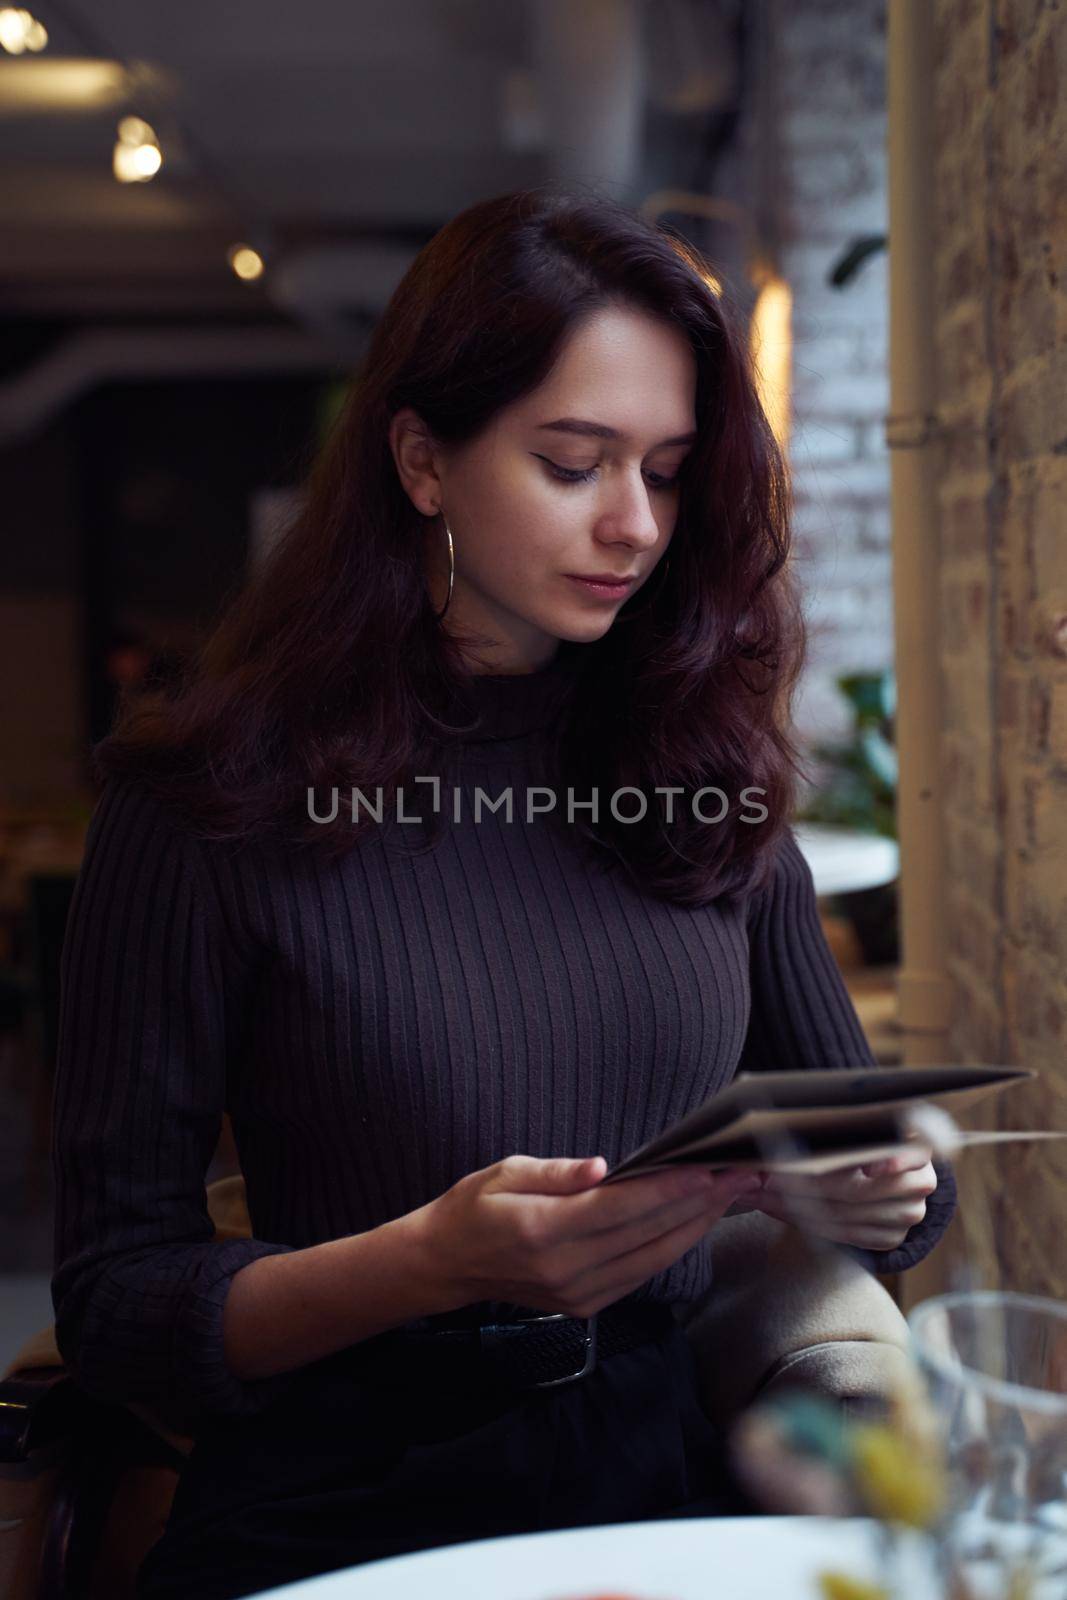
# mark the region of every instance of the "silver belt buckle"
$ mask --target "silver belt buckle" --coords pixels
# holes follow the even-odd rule
[[[551,1387],[563,1385],[585,1377],[595,1369],[597,1361],[597,1313],[585,1319],[585,1329],[584,1340],[586,1353],[584,1364],[579,1370],[555,1379],[535,1381],[530,1387]],[[555,1313],[515,1319],[520,1323],[540,1323],[559,1320],[577,1320],[569,1317],[564,1313]]]

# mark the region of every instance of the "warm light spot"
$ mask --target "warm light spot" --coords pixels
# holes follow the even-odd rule
[[[155,176],[162,164],[162,155],[158,146],[153,144],[131,145],[119,141],[115,144],[113,154],[113,173],[119,182],[144,182]]]
[[[43,50],[48,42],[48,35],[44,25],[27,10],[22,8],[2,7],[0,11],[0,48],[12,55],[21,55],[27,50],[35,53]]]
[[[0,100],[5,118],[21,115],[37,116],[43,113],[74,113],[122,105],[131,90],[127,74],[118,62],[100,59],[63,58],[50,55],[12,59],[0,53]]]
[[[236,244],[227,251],[227,260],[237,277],[245,281],[254,281],[263,275],[266,266],[262,257],[254,248],[244,244]]]
[[[792,295],[789,284],[769,271],[762,277],[750,324],[750,346],[759,397],[779,447],[784,451],[787,447],[790,428],[790,410],[792,331],[791,327]]]
[[[118,139],[113,152],[113,172],[119,182],[144,182],[155,176],[162,164],[162,154],[157,136],[152,126],[143,119],[134,115],[127,115],[120,120],[118,126]]]
[[[118,125],[118,137],[122,143],[132,146],[139,146],[149,144],[159,144],[154,131],[147,122],[136,116],[126,116],[121,119]]]

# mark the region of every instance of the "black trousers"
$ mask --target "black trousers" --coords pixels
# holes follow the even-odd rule
[[[423,1382],[410,1360],[393,1376],[359,1376],[359,1345],[309,1366],[280,1400],[253,1418],[222,1419],[201,1431],[180,1478],[167,1528],[141,1564],[136,1600],[225,1600],[354,1564],[453,1543],[527,1532],[673,1516],[747,1514],[755,1509],[732,1479],[720,1438],[698,1403],[693,1355],[684,1333],[666,1310],[661,1334],[648,1343],[602,1360],[588,1377],[556,1388],[516,1392],[488,1382],[473,1363],[448,1384]]]

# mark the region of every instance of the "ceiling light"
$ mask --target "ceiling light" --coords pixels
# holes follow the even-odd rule
[[[85,111],[119,109],[128,101],[130,85],[127,73],[117,61],[59,57],[47,55],[14,59],[0,56],[0,104],[5,122],[17,117],[72,113],[79,115]]]
[[[0,48],[12,55],[22,55],[25,51],[36,52],[43,51],[48,42],[48,34],[44,26],[27,9],[4,7],[0,9]]]
[[[239,243],[230,247],[227,253],[227,260],[235,275],[244,281],[253,281],[261,277],[265,270],[265,263],[260,253],[247,244]]]
[[[158,143],[154,130],[147,122],[136,116],[126,116],[121,119],[118,125],[118,137],[122,143],[133,146]]]
[[[118,124],[118,138],[113,151],[113,174],[119,182],[148,182],[160,169],[163,159],[158,139],[150,124],[137,116],[125,116]]]

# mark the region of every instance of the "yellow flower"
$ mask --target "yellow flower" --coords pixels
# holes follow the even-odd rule
[[[923,1528],[928,1527],[941,1512],[946,1498],[945,1478],[938,1461],[916,1452],[913,1442],[882,1424],[856,1425],[851,1432],[850,1446],[857,1483],[874,1516]]]
[[[889,1591],[881,1585],[873,1584],[836,1571],[828,1571],[818,1574],[818,1583],[823,1600],[892,1600]]]
[[[1016,1569],[1010,1575],[1007,1600],[1031,1600],[1035,1592],[1035,1581],[1032,1570],[1028,1564]]]

